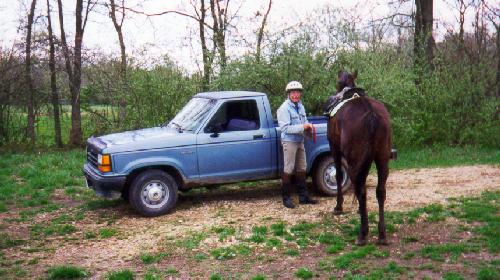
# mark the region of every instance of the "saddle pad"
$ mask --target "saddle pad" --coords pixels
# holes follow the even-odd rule
[[[357,94],[359,93],[354,93],[352,97],[348,99],[344,100],[337,105],[330,111],[329,115],[330,117],[334,117],[337,112],[343,105],[351,100],[361,97]]]

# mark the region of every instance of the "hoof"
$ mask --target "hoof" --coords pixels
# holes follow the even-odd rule
[[[356,245],[359,246],[365,246],[367,244],[366,239],[359,239],[359,237],[356,241]]]
[[[377,241],[377,245],[382,245],[384,246],[389,245],[389,241],[388,243],[387,239],[383,238],[385,239],[380,239]]]

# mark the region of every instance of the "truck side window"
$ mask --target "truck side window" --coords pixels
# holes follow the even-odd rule
[[[228,101],[223,104],[214,115],[206,127],[204,132],[208,133],[213,132],[216,128],[219,132],[234,131],[239,131],[258,130],[260,127],[260,121],[258,108],[255,100],[237,100],[235,101]]]

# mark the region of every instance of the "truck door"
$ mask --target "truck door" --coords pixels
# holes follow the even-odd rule
[[[234,99],[223,101],[214,114],[197,136],[197,150],[200,181],[204,183],[217,183],[239,181],[243,180],[268,178],[272,173],[271,156],[271,138],[261,97],[234,100]]]

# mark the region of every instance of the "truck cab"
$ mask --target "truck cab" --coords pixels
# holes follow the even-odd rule
[[[279,129],[273,118],[269,101],[265,93],[238,91],[226,91],[224,92],[208,92],[196,94],[172,120],[162,126],[89,138],[87,142],[87,160],[83,169],[89,187],[95,190],[98,195],[106,197],[115,197],[120,195],[127,198],[133,207],[140,213],[146,216],[155,216],[165,214],[176,205],[178,191],[200,186],[279,178],[283,163]],[[308,166],[308,174],[312,176],[315,184],[321,191],[329,195],[334,195],[340,189],[344,192],[350,183],[346,175],[341,189],[336,186],[333,160],[329,154],[329,146],[326,137],[326,117],[308,117],[317,129],[317,142],[308,139],[305,143]]]

